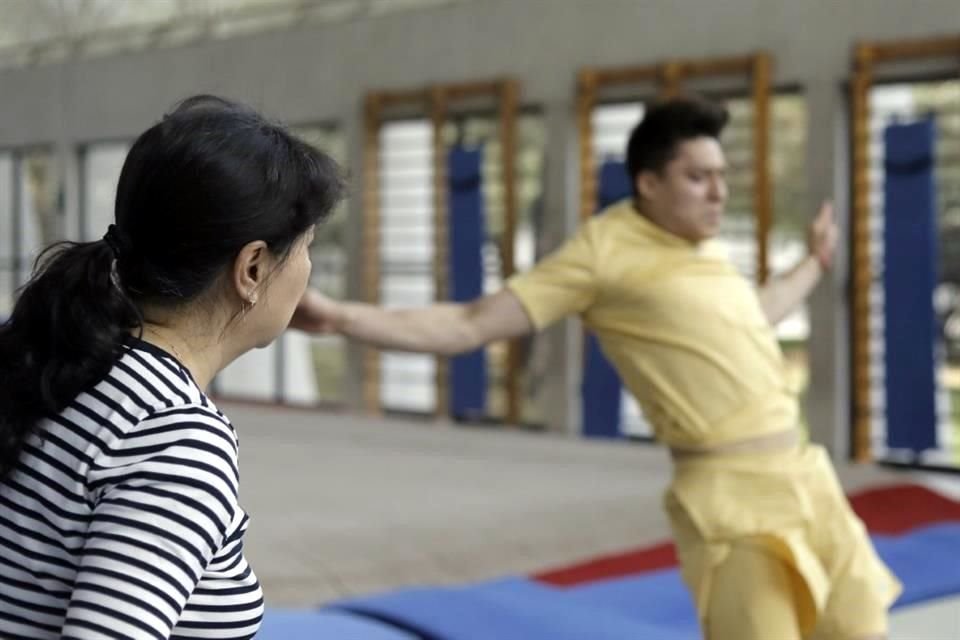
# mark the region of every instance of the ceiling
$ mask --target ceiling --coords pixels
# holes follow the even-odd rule
[[[221,39],[258,32],[317,24],[376,18],[391,13],[457,4],[472,0],[0,0],[0,67],[27,66],[150,48],[179,46],[205,39]]]

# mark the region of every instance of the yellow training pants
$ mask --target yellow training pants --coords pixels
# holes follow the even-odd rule
[[[902,587],[877,556],[864,527],[847,502],[825,451],[817,445],[804,445],[785,452],[717,455],[680,461],[665,500],[677,547],[683,578],[693,595],[707,640],[799,640],[809,638],[843,640],[885,633],[887,612]]]

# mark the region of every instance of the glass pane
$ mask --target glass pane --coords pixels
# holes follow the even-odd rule
[[[309,337],[304,334],[291,332],[284,337],[292,339],[287,344],[290,350],[298,349],[302,351],[301,338],[306,339],[316,388],[316,392],[309,402],[330,403],[337,403],[343,400],[344,377],[346,362],[346,342],[341,336],[331,336]],[[284,396],[299,403],[301,390],[292,391],[288,389]],[[288,369],[284,380],[291,380],[292,373]],[[302,391],[304,398],[308,395]]]
[[[283,337],[284,358],[283,395],[285,401],[301,404],[334,403],[342,402],[346,351],[346,342],[339,336],[311,336],[298,332],[290,332]],[[347,255],[345,234],[348,205],[346,201],[317,229],[311,251],[312,264],[311,285],[323,293],[337,299],[345,297]],[[328,154],[343,167],[347,162],[346,141],[339,129],[327,126],[292,127],[292,132],[305,141]]]
[[[800,261],[807,254],[806,229],[815,211],[815,205],[809,201],[807,190],[806,145],[808,129],[807,109],[804,96],[800,94],[786,94],[774,97],[771,102],[770,168],[774,202],[773,217],[768,246],[769,272],[773,275],[785,272]],[[777,333],[785,358],[790,386],[802,397],[806,394],[809,381],[809,363],[807,343],[809,336],[809,318],[808,307],[805,303],[777,325]]]
[[[424,119],[387,122],[381,130],[380,176],[381,228],[380,256],[382,278],[380,291],[382,303],[388,306],[413,306],[431,303],[434,299],[433,255],[434,251],[433,168],[431,163],[432,131],[430,123]],[[381,356],[380,389],[382,406],[386,409],[430,413],[436,408],[435,359],[431,355],[385,352]]]
[[[753,129],[753,102],[747,98],[735,98],[724,101],[731,117],[722,135],[722,140],[727,163],[727,182],[729,191],[724,222],[720,236],[726,243],[730,258],[736,268],[751,282],[756,281],[757,265],[756,218],[753,199],[754,178]]]
[[[21,184],[20,188],[21,198],[19,250],[19,283],[24,284],[29,279],[35,259],[43,248],[62,238],[62,195],[63,185],[58,163],[54,154],[49,149],[38,149],[24,152],[19,156]]]
[[[277,360],[276,351],[278,347],[276,342],[267,347],[250,351],[246,353],[232,363],[217,376],[215,388],[218,396],[273,402],[277,400]]]
[[[13,158],[12,153],[4,152],[0,154],[0,320],[6,318],[12,309],[14,286],[14,239],[13,228],[14,193]]]
[[[88,241],[102,238],[109,224],[114,221],[114,210],[117,186],[121,169],[130,145],[124,142],[93,143],[85,148],[83,156],[83,172],[84,182],[82,186],[83,200],[81,204],[81,240]]]
[[[432,356],[413,355],[404,353],[384,352],[381,357],[381,385],[380,389],[382,406],[387,410],[426,413],[432,412],[436,408],[435,361]]]

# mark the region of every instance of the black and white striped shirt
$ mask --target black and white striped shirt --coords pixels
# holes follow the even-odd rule
[[[144,342],[136,340],[103,380],[77,397],[60,415],[44,421],[28,442],[13,473],[0,482],[0,637],[4,639],[197,638],[233,639],[253,637],[259,627],[263,608],[261,588],[243,555],[243,537],[249,519],[238,503],[238,443],[234,429],[172,356]]]

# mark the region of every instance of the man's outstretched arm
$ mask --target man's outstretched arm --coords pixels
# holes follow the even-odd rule
[[[473,350],[493,341],[520,336],[531,332],[534,327],[519,299],[507,288],[467,303],[440,303],[421,308],[389,309],[369,304],[333,300],[313,289],[308,289],[291,320],[290,327],[313,333],[338,333],[348,338],[383,349],[451,355]]]
[[[808,229],[808,241],[809,255],[801,261],[785,274],[772,279],[759,290],[760,303],[768,320],[775,325],[795,310],[809,295],[819,282],[824,272],[831,266],[834,256],[838,232],[831,203],[825,203]]]
[[[566,316],[584,312],[596,298],[597,282],[595,270],[596,256],[591,225],[587,224],[559,248],[544,258],[528,272],[512,277],[504,289],[468,303],[439,303],[420,308],[388,309],[369,304],[331,300],[312,288],[303,296],[289,327],[313,333],[335,333],[378,348],[449,355],[470,351],[493,341],[517,337],[545,327]]]

